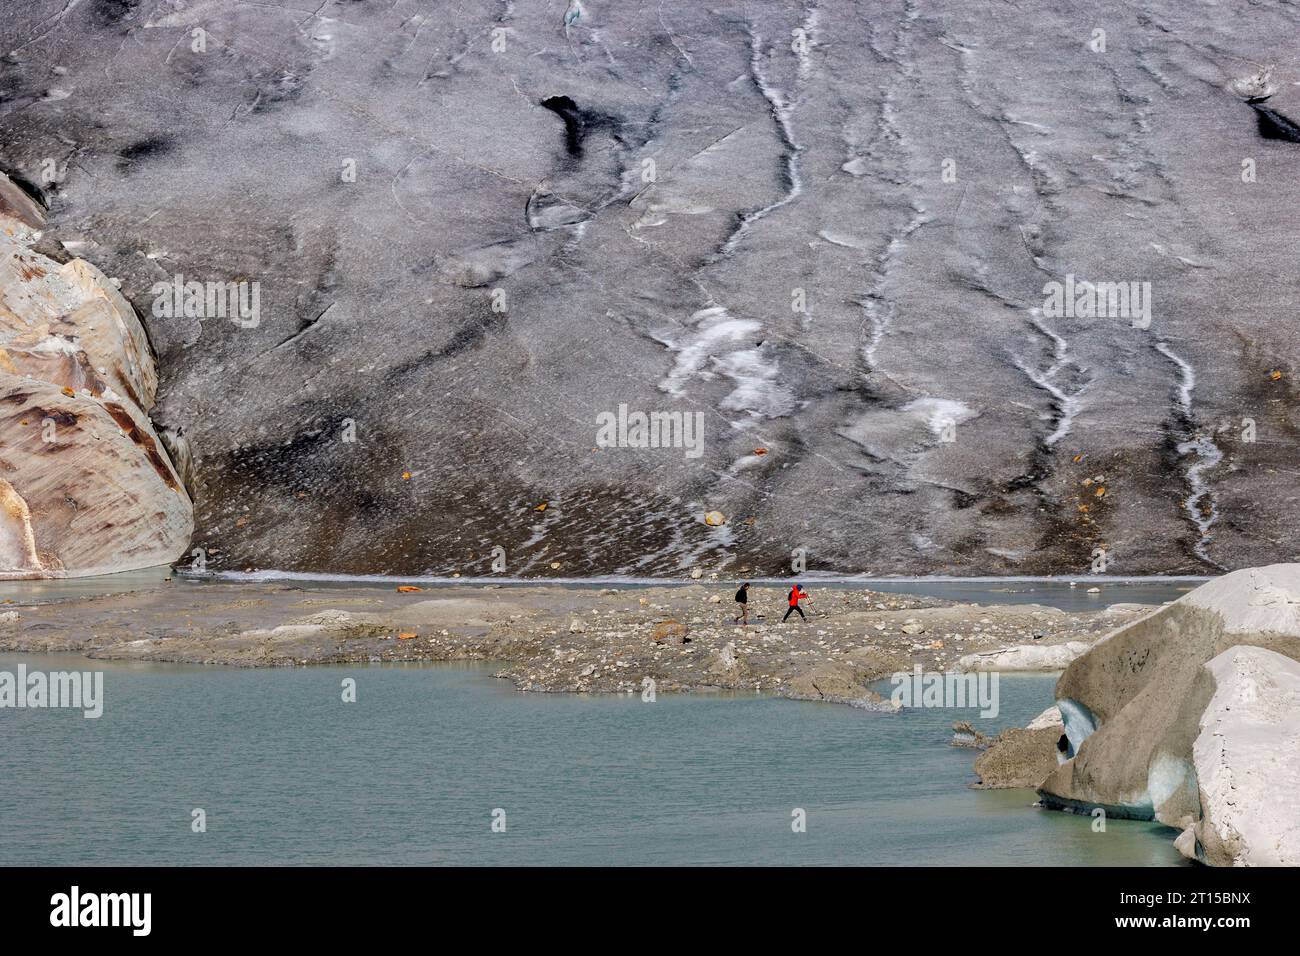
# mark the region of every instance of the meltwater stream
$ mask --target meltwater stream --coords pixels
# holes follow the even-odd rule
[[[265,670],[91,661],[82,658],[1,655],[0,669],[104,669],[104,715],[96,720],[68,710],[0,710],[0,864],[622,864],[1177,865],[1171,831],[1153,824],[1111,820],[1102,834],[1089,818],[1034,809],[1032,791],[971,790],[973,752],[948,746],[953,720],[971,719],[986,732],[1025,723],[1050,703],[1055,676],[1003,676],[999,717],[981,722],[975,711],[919,710],[892,715],[749,694],[661,695],[651,704],[634,697],[522,694],[480,665],[330,666]],[[806,810],[807,832],[791,832],[793,809]],[[343,679],[356,679],[357,701],[341,701]],[[506,832],[492,832],[493,810],[505,810]],[[195,809],[206,813],[206,833],[191,832]]]

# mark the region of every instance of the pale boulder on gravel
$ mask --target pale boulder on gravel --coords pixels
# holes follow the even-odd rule
[[[959,659],[958,666],[963,671],[1043,671],[1062,670],[1088,650],[1091,645],[1080,641],[1071,641],[1062,644],[1048,645],[1023,645],[995,651],[965,655]]]

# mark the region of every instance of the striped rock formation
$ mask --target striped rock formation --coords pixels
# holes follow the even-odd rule
[[[77,258],[62,264],[34,250],[44,224],[43,209],[0,173],[0,578],[70,577],[137,569],[172,562],[183,554],[193,528],[192,505],[187,490],[147,416],[155,398],[158,378],[146,334],[133,308],[95,266]]]

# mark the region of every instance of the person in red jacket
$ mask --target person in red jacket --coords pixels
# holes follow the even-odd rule
[[[802,619],[806,622],[806,617],[802,609],[799,605],[799,601],[809,596],[807,593],[802,591],[797,581],[789,592],[788,599],[789,606],[785,615],[782,619],[783,624],[790,614],[797,611]]]

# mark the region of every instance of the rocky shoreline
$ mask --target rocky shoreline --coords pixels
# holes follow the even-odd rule
[[[520,691],[621,694],[750,690],[884,711],[899,709],[870,686],[899,672],[965,673],[974,681],[980,671],[1062,671],[1056,704],[1025,727],[985,736],[975,722],[955,724],[953,744],[975,751],[976,788],[1037,788],[1043,807],[1159,821],[1180,829],[1179,851],[1206,864],[1295,862],[1294,787],[1281,802],[1267,795],[1269,779],[1295,779],[1286,741],[1294,739],[1300,565],[1280,565],[1225,575],[1164,606],[1117,604],[1075,613],[1036,604],[983,605],[857,588],[815,588],[807,619],[784,622],[786,588],[759,585],[750,589],[750,625],[734,624],[733,583],[709,580],[683,586],[617,587],[459,585],[438,587],[214,582],[170,576],[134,591],[24,604],[0,597],[0,652],[80,654],[93,659],[190,663],[246,667],[487,660]]]
[[[0,650],[38,653],[71,652],[102,659],[197,663],[255,667],[372,662],[487,660],[501,662],[499,674],[527,692],[639,693],[649,677],[659,693],[750,688],[798,698],[870,705],[869,683],[918,664],[928,671],[957,669],[964,658],[980,658],[1017,647],[1051,665],[1073,645],[1087,645],[1148,608],[1131,604],[1075,614],[1039,605],[980,605],[855,589],[816,589],[806,624],[795,617],[783,625],[784,588],[755,586],[751,591],[750,626],[734,625],[733,585],[718,583],[640,588],[452,586],[431,591],[277,584],[200,583],[179,577],[131,592],[28,606],[11,605],[0,618]]]

